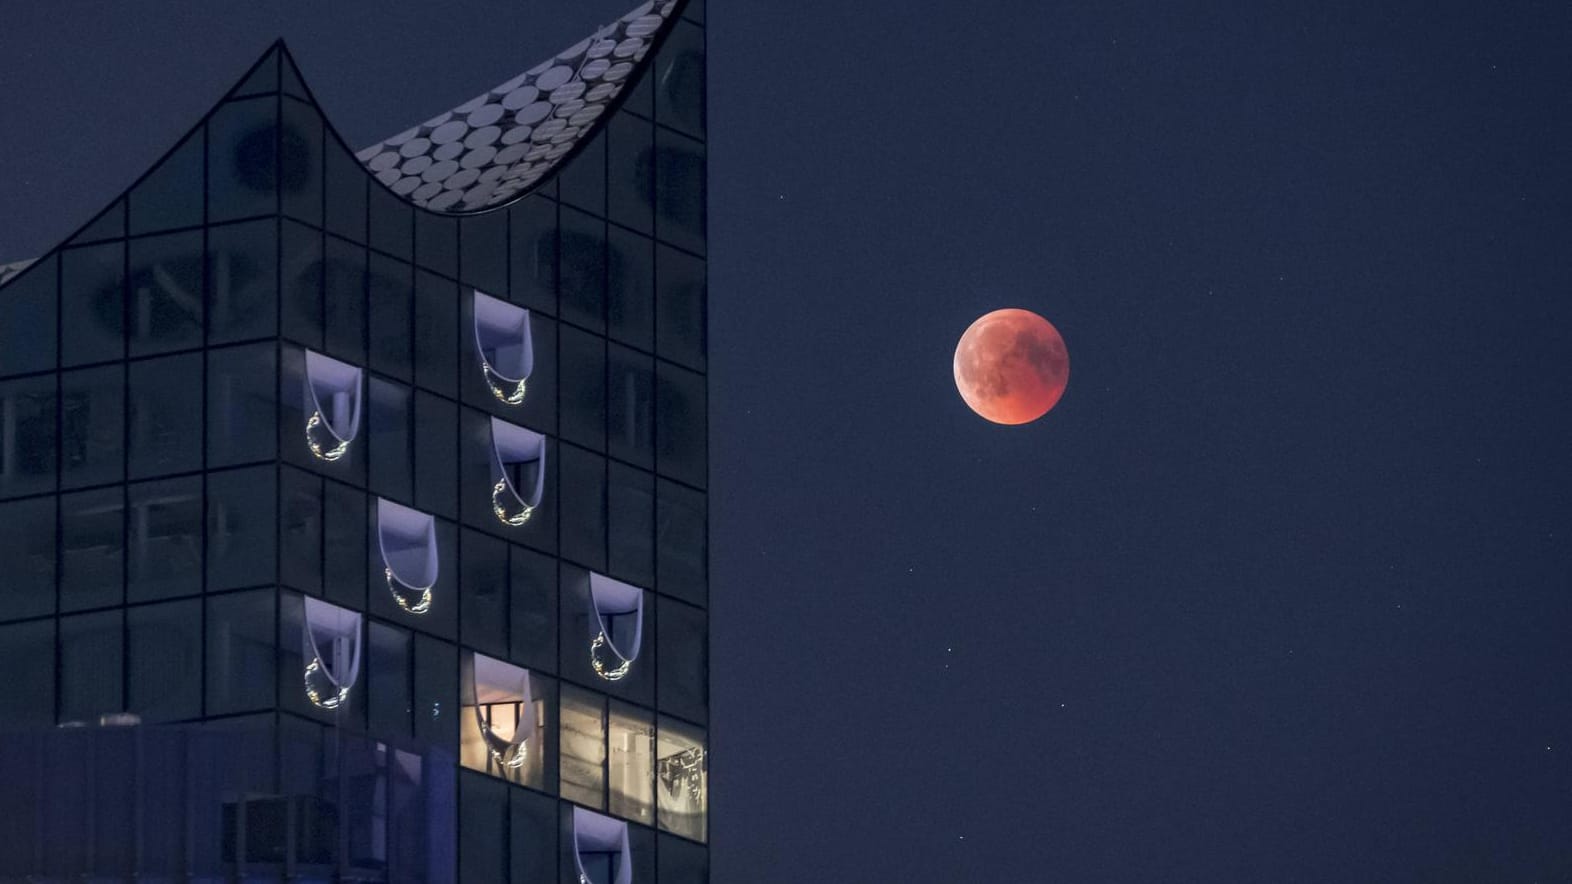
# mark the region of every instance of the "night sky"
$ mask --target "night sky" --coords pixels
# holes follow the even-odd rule
[[[1572,882],[1572,247],[1572,12],[1565,3],[1379,4],[909,2],[711,0],[709,34],[714,880],[720,884],[827,882]],[[276,36],[284,35],[322,104],[352,145],[368,145],[496,85],[620,13],[632,0],[8,4],[1,24],[0,261],[41,254],[104,205],[174,142]],[[950,380],[953,346],[976,316],[1005,305],[1031,308],[1058,326],[1071,352],[1070,388],[1049,416],[1024,428],[989,425],[965,409]]]

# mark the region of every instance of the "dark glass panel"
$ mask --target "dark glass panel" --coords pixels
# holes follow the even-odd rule
[[[654,128],[651,121],[620,111],[611,121],[608,132],[609,150],[607,173],[608,209],[610,220],[647,234],[653,233],[654,182],[653,167],[654,143]]]
[[[371,247],[408,261],[412,256],[414,219],[412,206],[404,200],[380,185],[374,183],[369,185]]]
[[[132,479],[195,470],[202,466],[202,393],[203,357],[199,352],[129,363],[130,404],[128,450],[128,470]]]
[[[277,210],[278,150],[277,101],[267,97],[227,102],[215,111],[208,123],[208,216],[210,221],[220,221],[271,213]],[[285,158],[291,169],[286,178],[301,175],[299,158]]]
[[[461,218],[462,245],[460,249],[463,267],[460,275],[465,284],[477,288],[495,297],[507,299],[508,223],[507,216],[501,212]]]
[[[56,478],[56,376],[51,374],[0,382],[0,499],[54,490]]]
[[[368,517],[367,498],[363,492],[337,482],[325,482],[324,505],[324,594],[334,603],[360,610],[366,607]]]
[[[125,352],[123,334],[125,295],[125,243],[116,243],[63,250],[61,254],[61,364],[70,366],[122,358]]]
[[[613,462],[608,466],[609,570],[614,577],[643,586],[653,585],[655,576],[654,533],[655,508],[654,477],[640,470]]]
[[[186,139],[139,183],[131,191],[129,197],[129,226],[131,235],[169,229],[200,226],[203,221],[204,172],[203,165],[203,134],[200,128]]]
[[[123,600],[124,522],[122,488],[116,487],[64,495],[60,499],[61,540],[60,607],[66,612],[121,604]]]
[[[419,272],[416,281],[415,352],[415,375],[417,385],[457,398],[458,306],[459,290],[457,284],[428,273]]]
[[[421,267],[451,277],[458,276],[458,224],[457,219],[421,212],[415,215],[415,263]]]
[[[207,602],[207,643],[205,676],[207,683],[207,715],[218,715],[272,707],[275,702],[275,592],[272,588],[208,597]]]
[[[273,456],[276,450],[275,367],[275,346],[269,342],[208,351],[208,404],[206,417],[208,430],[208,468],[262,460]]]
[[[461,614],[461,634],[466,645],[498,658],[507,657],[509,583],[508,578],[508,546],[503,542],[471,530],[465,530],[462,535]]]
[[[606,475],[604,458],[565,443],[559,447],[562,522],[560,535],[561,553],[564,558],[601,571],[605,568],[606,532]]]
[[[453,403],[417,390],[415,398],[415,503],[421,510],[450,518],[458,518],[458,454],[456,450],[458,411]]]
[[[656,118],[662,124],[699,137],[705,134],[705,71],[704,30],[691,22],[680,21],[664,42],[655,63],[654,80],[656,87]]]
[[[127,596],[132,603],[199,593],[202,585],[202,483],[197,476],[129,485]]]
[[[411,680],[412,635],[407,630],[375,622],[369,624],[368,641],[367,691],[371,731],[376,735],[397,738],[407,738],[411,735],[413,698]]]
[[[684,7],[682,17],[687,20],[692,21],[701,25],[705,23],[706,0],[689,0]]]
[[[320,232],[287,220],[283,225],[281,258],[282,276],[281,296],[283,300],[282,329],[284,335],[317,350],[323,349],[323,300],[324,278],[323,236]]]
[[[508,785],[502,781],[471,771],[461,771],[459,775],[460,794],[459,833],[459,875],[466,884],[508,884]]]
[[[129,638],[129,708],[146,723],[196,718],[202,713],[202,624],[200,600],[192,600],[130,608],[126,613]]]
[[[207,565],[208,587],[210,591],[272,583],[275,578],[275,468],[269,465],[209,474],[207,488]]]
[[[708,782],[707,777],[707,741],[703,729],[661,715],[659,720],[656,744],[656,761],[659,784],[657,790],[660,829],[697,841],[705,841],[707,837]]]
[[[530,669],[557,672],[557,627],[558,564],[557,559],[513,545],[509,550],[510,559],[512,658],[515,662]]]
[[[659,838],[658,854],[659,868],[657,879],[662,884],[709,884],[708,853],[704,846],[663,834]]]
[[[606,224],[602,220],[579,211],[564,207],[561,212],[560,307],[565,320],[596,331],[603,331],[606,296]]]
[[[316,594],[322,591],[323,539],[323,481],[320,477],[285,466],[280,473],[279,541],[280,545],[279,580],[293,588]]]
[[[659,678],[658,706],[661,710],[694,721],[706,721],[708,716],[708,667],[707,616],[704,611],[672,599],[660,598],[658,604],[659,637],[657,641]]]
[[[57,350],[57,259],[52,257],[35,263],[0,290],[0,376],[55,369]]]
[[[122,616],[120,610],[61,618],[59,664],[60,670],[60,721],[96,723],[102,715],[126,711],[122,691],[123,641]]]
[[[249,74],[233,91],[230,97],[239,97],[278,91],[278,53],[270,50]]]
[[[62,373],[61,378],[61,484],[63,488],[82,487],[120,480],[123,476],[125,370],[122,364]]]
[[[558,174],[561,202],[603,217],[606,211],[606,139],[603,133],[596,135],[584,145]]]
[[[703,144],[664,129],[657,129],[655,176],[656,186],[657,233],[660,239],[696,253],[705,251],[706,214],[705,152]]]
[[[306,88],[294,63],[287,53],[280,53],[280,73],[281,91],[304,102],[310,101]],[[290,103],[286,102],[286,106]]]
[[[651,357],[613,344],[608,349],[608,392],[606,403],[608,415],[607,434],[608,451],[613,456],[652,469],[654,460],[654,361]]]
[[[8,527],[0,533],[0,561],[5,563],[6,579],[0,582],[0,620],[19,619],[53,613],[55,604],[56,570],[56,507],[54,497],[0,504],[0,524]]]
[[[707,459],[705,385],[703,376],[663,363],[658,363],[656,370],[656,434],[658,471],[688,484],[702,487],[705,483]]]
[[[704,494],[661,479],[657,484],[657,587],[662,592],[701,605],[707,604],[707,502]]]
[[[322,225],[323,179],[323,121],[315,108],[304,103],[286,100],[282,103],[283,121],[282,133],[283,159],[280,187],[283,211],[287,214],[318,226]]]
[[[606,427],[606,344],[603,338],[565,326],[559,332],[560,357],[559,362],[562,394],[560,404],[561,433],[565,438],[599,450],[604,448]]]
[[[366,250],[362,247],[329,236],[326,249],[325,290],[326,346],[328,354],[340,360],[359,365],[366,363],[368,265]]]
[[[201,346],[203,333],[203,237],[201,230],[130,240],[130,353],[134,356]]]
[[[537,194],[524,200],[510,209],[511,257],[509,299],[518,304],[552,315],[557,314],[558,264],[557,204]]]
[[[706,272],[704,261],[672,248],[660,246],[657,252],[657,291],[656,350],[663,357],[701,371],[706,368],[707,337]]]
[[[369,444],[370,486],[376,494],[407,503],[413,503],[412,436],[411,392],[407,387],[372,377],[369,382]]]
[[[557,802],[549,797],[518,789],[511,789],[510,794],[511,805],[509,835],[511,863],[511,884],[530,884],[534,882],[548,882],[557,878],[558,819]],[[545,732],[549,739],[555,738],[555,722],[547,722]],[[547,752],[548,761],[555,760],[555,752]],[[546,708],[553,711],[556,704],[551,704]]]
[[[209,343],[218,344],[272,335],[277,327],[278,280],[277,265],[278,258],[276,222],[268,220],[212,227],[208,228]]]
[[[648,74],[649,66],[639,65],[633,82],[621,106],[622,110],[637,114],[648,120],[654,118],[654,88],[652,83],[653,77]]]
[[[118,199],[87,225],[69,241],[67,245],[76,245],[124,237],[126,229],[126,204]]]
[[[326,226],[329,231],[361,243],[366,242],[367,206],[367,174],[363,165],[330,134],[325,138],[326,190]]]
[[[614,227],[609,232],[608,271],[610,275],[608,310],[609,336],[645,350],[653,350],[655,269],[653,241],[643,236]]]
[[[0,682],[0,718],[9,727],[47,726],[55,724],[55,620],[49,619],[0,627],[0,667],[8,676]]]
[[[415,638],[414,703],[415,735],[417,739],[457,752],[457,746],[459,705],[457,692],[458,676],[458,661],[457,648],[447,642],[417,634]]]
[[[375,370],[406,381],[412,380],[412,348],[411,325],[413,294],[413,268],[405,263],[375,254],[370,258],[369,299],[370,329],[370,365]]]

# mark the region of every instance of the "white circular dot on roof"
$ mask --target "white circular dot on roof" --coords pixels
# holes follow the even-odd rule
[[[536,79],[535,86],[544,91],[550,91],[568,82],[573,77],[573,68],[564,65],[560,65],[551,68],[544,72]]]
[[[446,191],[433,198],[428,207],[435,210],[445,210],[458,203],[462,196],[462,192],[458,191]]]
[[[527,141],[532,131],[532,126],[522,125],[510,129],[501,136],[500,142],[505,145],[512,145]]]
[[[446,160],[435,163],[425,171],[421,177],[425,181],[429,182],[436,181],[441,181],[453,174],[459,169],[458,163],[452,160]]]
[[[504,117],[505,109],[499,104],[486,104],[470,113],[467,121],[471,127],[477,128],[490,126]]]
[[[392,168],[399,164],[400,158],[399,154],[395,151],[388,151],[390,152],[381,153],[376,156],[367,164],[367,168],[374,172],[381,172]]]
[[[538,101],[518,110],[515,115],[515,120],[522,124],[534,124],[544,119],[551,113],[552,107],[548,102]]]
[[[555,137],[559,133],[566,127],[566,122],[560,119],[553,119],[543,123],[536,128],[532,138],[536,142],[543,142]]]
[[[505,147],[494,155],[493,162],[505,166],[513,163],[523,158],[528,149],[528,145],[520,144],[513,144]]]
[[[589,81],[599,79],[612,64],[604,58],[598,58],[585,64],[580,71],[580,75],[584,81]]]
[[[434,149],[431,155],[433,159],[437,161],[455,159],[463,153],[465,149],[463,142],[455,141],[440,145]]]
[[[613,53],[614,57],[621,58],[630,57],[644,46],[644,42],[636,38],[630,38],[624,40],[619,43]]]
[[[451,113],[462,115],[469,114],[483,105],[489,100],[489,92],[470,100],[454,109]]]
[[[462,190],[467,188],[477,181],[480,173],[477,169],[461,169],[443,182],[443,188],[451,190]]]
[[[437,126],[429,135],[430,142],[440,145],[447,144],[461,139],[469,129],[465,122],[460,120],[452,120]]]
[[[617,41],[609,39],[598,40],[587,52],[587,57],[591,59],[599,59],[604,57],[610,55],[617,45]]]
[[[526,163],[510,168],[501,176],[501,180],[505,182],[510,182],[522,177],[531,171],[530,165]]]
[[[426,153],[429,149],[431,145],[430,141],[425,138],[416,138],[404,143],[400,148],[400,155],[406,158],[411,158]]]
[[[403,196],[407,196],[420,186],[422,180],[417,177],[408,177],[397,180],[391,187],[394,193]]]
[[[645,38],[655,34],[663,23],[663,19],[658,15],[644,15],[629,23],[625,33],[630,37]]]
[[[591,46],[592,38],[587,38],[558,54],[557,58],[564,61],[574,59],[583,54]]]
[[[398,168],[391,168],[377,172],[376,179],[384,185],[390,187],[395,183],[403,176]]]
[[[478,181],[484,183],[494,182],[501,178],[507,170],[507,166],[501,163],[497,163],[490,166],[483,171]]]
[[[570,101],[556,108],[555,117],[568,118],[577,113],[585,107],[584,101]]]
[[[553,104],[562,104],[580,99],[586,90],[586,85],[581,81],[574,81],[557,88],[550,93],[548,100]]]
[[[419,200],[428,200],[442,191],[443,187],[442,183],[438,182],[428,182],[422,184],[411,193],[411,198]]]
[[[464,145],[468,148],[472,149],[490,145],[496,142],[501,134],[501,129],[496,126],[487,126],[473,131],[464,139]]]
[[[602,78],[609,82],[617,82],[627,77],[632,71],[634,67],[633,64],[626,62],[619,62],[611,67]]]
[[[524,85],[511,90],[503,99],[501,103],[505,109],[515,111],[535,101],[540,94],[538,89],[532,85]]]
[[[544,158],[548,152],[550,147],[548,144],[533,144],[526,155],[525,159],[531,162]]]
[[[480,169],[491,163],[498,152],[496,148],[489,146],[480,146],[466,154],[460,162],[460,166],[465,169]]]
[[[581,110],[568,118],[569,125],[580,129],[591,124],[602,115],[605,109],[605,105],[592,105]]]
[[[575,127],[568,127],[552,138],[552,144],[557,145],[576,140],[579,133],[579,129]]]
[[[561,143],[553,144],[545,155],[548,160],[556,160],[567,154],[574,146],[570,141]]]
[[[396,147],[405,143],[416,136],[420,132],[420,127],[414,127],[398,134],[388,139],[385,144],[390,147]]]
[[[453,111],[448,111],[438,116],[428,120],[422,124],[422,128],[435,128],[441,126],[453,116]]]
[[[405,175],[419,175],[432,165],[433,160],[430,156],[422,155],[408,160],[400,167],[400,171]]]
[[[586,101],[596,103],[609,99],[619,91],[619,87],[613,83],[600,83],[589,90],[585,97]]]

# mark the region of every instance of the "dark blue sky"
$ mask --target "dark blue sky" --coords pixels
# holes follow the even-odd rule
[[[1572,585],[1572,303],[1572,101],[1572,11],[1564,4],[969,3],[712,0],[710,26],[714,873],[716,882],[1572,881]],[[316,94],[352,143],[366,145],[491,87],[621,11],[621,2],[398,2],[16,5],[0,33],[7,136],[0,140],[0,260],[43,252],[123,188],[182,133],[276,35],[286,36]],[[1023,429],[991,426],[967,412],[950,384],[950,351],[972,318],[999,306],[1025,306],[1053,320],[1071,348],[1070,389],[1050,416]]]

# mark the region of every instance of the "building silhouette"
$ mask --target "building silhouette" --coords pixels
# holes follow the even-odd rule
[[[356,154],[319,110],[285,46],[277,43],[165,157],[68,240],[40,259],[0,268],[0,807],[0,881],[114,881],[703,882],[708,880],[704,22],[700,1],[663,0],[637,9],[578,45],[452,111]]]

